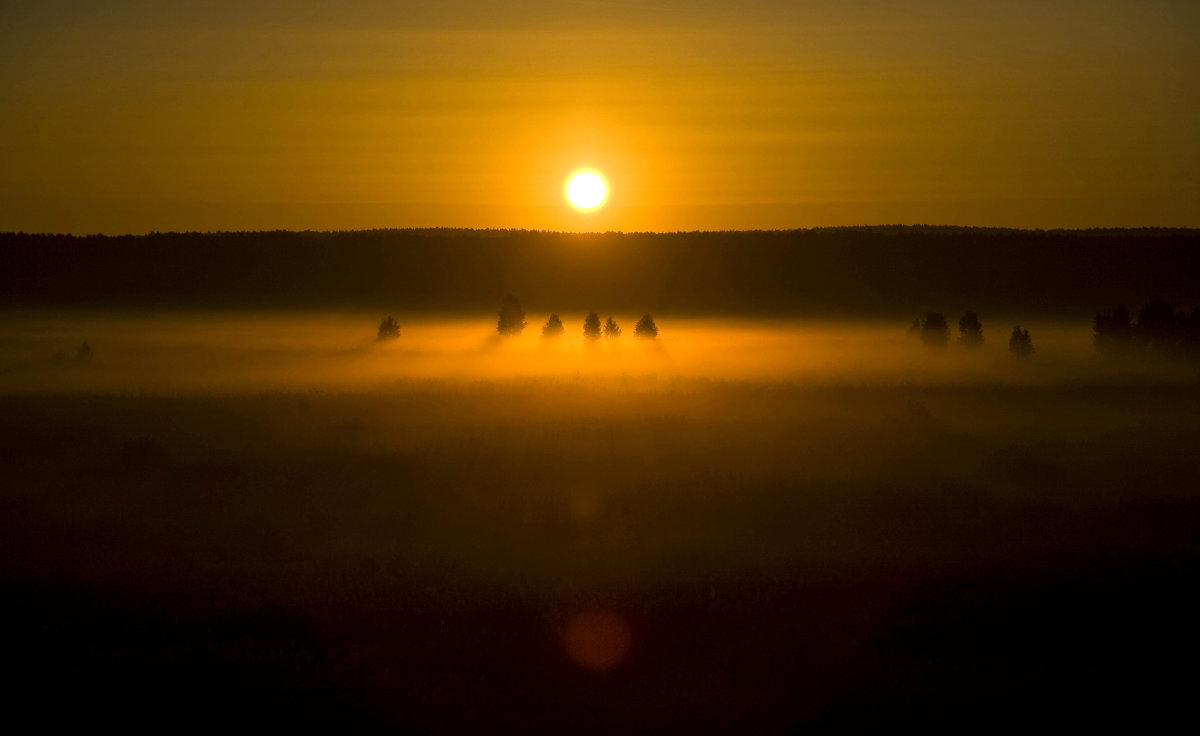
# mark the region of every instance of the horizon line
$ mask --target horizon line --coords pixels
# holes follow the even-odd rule
[[[248,230],[154,230],[142,232],[110,233],[101,232],[81,233],[42,231],[0,231],[0,237],[21,236],[87,238],[107,238],[146,237],[164,235],[254,235],[287,233],[291,234],[332,235],[363,233],[493,233],[498,234],[523,233],[586,236],[607,235],[678,235],[792,233],[834,231],[898,230],[973,231],[1004,233],[1120,233],[1124,232],[1193,233],[1200,232],[1200,227],[1178,226],[1112,226],[1045,228],[1031,228],[996,226],[880,223],[868,224],[782,228],[748,228],[677,230],[599,230],[586,231],[506,227],[489,227],[483,228],[446,226],[333,229],[293,229],[283,228]]]

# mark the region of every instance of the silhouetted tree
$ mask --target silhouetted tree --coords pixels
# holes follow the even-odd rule
[[[1137,323],[1134,334],[1136,343],[1141,346],[1155,349],[1164,354],[1175,353],[1180,341],[1179,329],[1181,320],[1176,316],[1173,306],[1165,302],[1156,300],[1147,303],[1139,310]]]
[[[909,337],[919,337],[921,332],[921,322],[919,318],[914,318],[908,330]]]
[[[612,317],[610,316],[606,321],[604,325],[604,336],[607,338],[617,338],[622,334],[622,330]]]
[[[518,300],[513,295],[505,295],[499,314],[497,326],[498,333],[502,335],[519,335],[526,326],[525,314]]]
[[[655,339],[658,334],[658,329],[651,315],[646,314],[636,323],[634,337],[646,339]]]
[[[396,339],[400,336],[400,328],[397,321],[389,315],[382,320],[378,328],[377,341]]]
[[[1018,325],[1014,327],[1009,343],[1009,350],[1012,355],[1023,358],[1030,356],[1035,352],[1032,343],[1030,333]]]
[[[949,340],[949,331],[947,323],[943,315],[935,312],[928,312],[921,329],[921,338],[924,345],[931,348],[946,348]]]
[[[1094,346],[1098,352],[1111,355],[1128,353],[1133,347],[1133,329],[1129,310],[1124,305],[1120,305],[1111,312],[1096,314],[1094,320]]]
[[[547,338],[560,336],[564,334],[565,330],[560,318],[558,314],[552,314],[542,329],[542,336]]]
[[[597,313],[592,312],[588,314],[585,320],[583,331],[585,338],[592,339],[599,339],[601,335],[601,325]]]
[[[83,342],[74,359],[79,362],[88,362],[92,357],[92,350],[87,342]]]
[[[959,342],[966,347],[971,348],[976,348],[983,344],[982,326],[976,313],[972,311],[967,311],[960,320],[958,324],[960,332]]]

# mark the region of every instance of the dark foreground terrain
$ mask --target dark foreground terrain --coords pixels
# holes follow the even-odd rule
[[[0,619],[8,719],[52,727],[113,723],[136,729],[439,732],[825,732],[886,729],[982,731],[1034,726],[1163,726],[1171,716],[1190,716],[1200,601],[1200,389],[1188,382],[1126,384],[807,386],[791,382],[577,377],[515,381],[404,381],[369,392],[293,390],[175,394],[18,392],[0,396]],[[605,622],[591,642],[614,661],[581,665],[568,643],[580,615]]]

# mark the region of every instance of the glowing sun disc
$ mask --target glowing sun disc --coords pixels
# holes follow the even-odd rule
[[[566,196],[571,205],[579,210],[587,211],[596,209],[602,205],[607,195],[607,186],[602,176],[597,172],[589,170],[582,170],[574,173],[569,179],[566,188]]]

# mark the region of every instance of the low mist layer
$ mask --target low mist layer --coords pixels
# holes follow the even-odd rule
[[[1151,359],[1111,360],[1095,354],[1089,324],[1046,321],[1025,322],[1036,353],[1026,361],[1013,357],[1008,346],[1012,320],[995,319],[985,324],[983,346],[968,349],[952,340],[945,350],[929,349],[902,323],[659,319],[660,336],[652,341],[631,336],[638,315],[615,315],[625,334],[616,339],[583,337],[584,315],[563,314],[564,336],[542,338],[540,326],[546,315],[528,315],[529,326],[518,336],[499,336],[493,320],[401,318],[398,339],[377,340],[378,316],[363,314],[82,315],[63,312],[34,312],[0,317],[0,390],[13,393],[72,391],[123,393],[332,390],[353,392],[403,387],[414,382],[544,380],[563,382],[619,379],[621,387],[659,390],[665,382],[728,381],[887,385],[1008,384],[1018,385],[1128,381],[1184,381],[1197,377],[1195,366]],[[84,341],[91,354],[87,360],[76,359]]]

